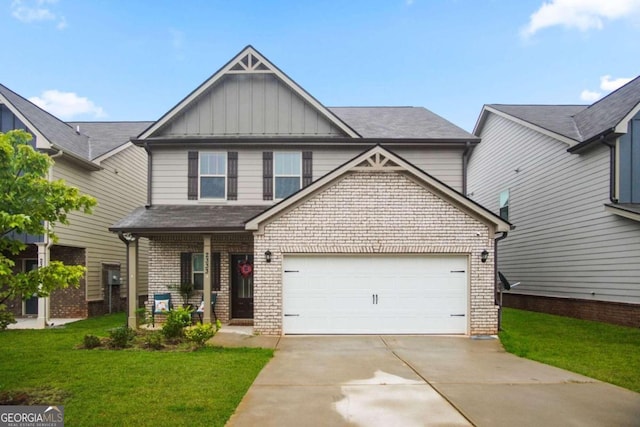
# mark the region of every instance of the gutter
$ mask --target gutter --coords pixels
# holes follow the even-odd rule
[[[598,141],[603,142],[606,138],[615,133],[615,126],[602,132],[601,133],[567,149],[567,152],[572,153],[576,153],[587,147],[589,145],[593,143]]]
[[[468,140],[465,145],[465,149],[462,155],[462,194],[467,196],[467,170],[468,162],[472,148],[471,144]]]
[[[602,137],[600,142],[608,147],[609,147],[610,158],[609,163],[609,180],[610,178],[609,187],[609,199],[613,204],[617,204],[619,199],[615,198],[616,190],[616,157],[615,144],[610,142],[603,137]]]

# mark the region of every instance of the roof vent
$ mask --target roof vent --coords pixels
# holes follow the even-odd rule
[[[80,127],[78,124],[76,127],[76,133],[79,134],[80,134]]]

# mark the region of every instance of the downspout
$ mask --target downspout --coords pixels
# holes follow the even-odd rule
[[[153,164],[152,159],[152,153],[147,142],[145,140],[144,144],[144,148],[147,153],[148,158],[147,171],[147,206],[152,206],[152,168]]]
[[[615,143],[611,143],[605,139],[603,134],[601,142],[605,145],[609,147],[610,157],[610,177],[609,194],[609,198],[612,203],[618,203],[618,199],[615,198],[616,190],[616,156]]]
[[[50,249],[54,242],[50,238],[49,233],[51,226],[50,221],[44,221],[43,225],[45,232],[43,235],[43,242],[36,244],[38,247],[38,268],[49,266],[50,258]],[[44,328],[49,324],[49,297],[38,297],[38,306],[37,327]],[[54,165],[53,164],[48,168],[47,179],[50,184],[53,180],[53,169]],[[63,155],[63,150],[58,150],[55,154],[49,156],[52,160]]]
[[[465,149],[462,155],[462,194],[466,196],[467,194],[467,172],[468,158],[470,154],[472,146],[468,140],[465,144]]]
[[[499,306],[498,319],[498,330],[501,330],[502,318],[502,289],[499,284],[498,275],[498,242],[506,238],[509,232],[502,232],[502,235],[494,239],[494,299],[499,295],[499,300],[494,302]]]

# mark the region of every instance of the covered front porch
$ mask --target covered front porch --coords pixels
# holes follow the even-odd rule
[[[232,321],[251,325],[253,320],[253,276],[254,254],[253,233],[244,229],[246,221],[264,210],[266,206],[152,206],[138,209],[112,227],[111,231],[117,232],[127,247],[128,277],[128,325],[133,328],[138,327],[137,304],[138,262],[138,242],[141,237],[149,239],[148,275],[148,298],[144,305],[149,314],[155,309],[154,294],[170,294],[173,308],[189,303],[194,309],[202,305],[202,321],[209,324],[217,318],[224,323]],[[193,284],[195,291],[187,300],[180,290],[180,284]],[[215,305],[210,304],[215,297]]]

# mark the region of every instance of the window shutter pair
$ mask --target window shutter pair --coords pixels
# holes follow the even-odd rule
[[[197,200],[199,193],[199,156],[198,151],[188,151],[188,200]],[[227,152],[227,200],[237,200],[238,166],[238,152]]]
[[[273,152],[263,152],[263,200],[273,200]],[[312,151],[302,151],[302,187],[308,186],[313,181],[312,160]]]
[[[192,282],[192,253],[184,252],[180,254],[180,276],[181,284],[189,283]],[[221,255],[218,251],[211,254],[212,258],[212,269],[213,273],[212,284],[212,290],[217,291],[221,290]]]

